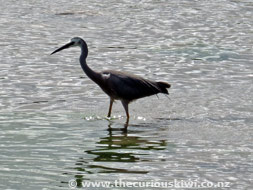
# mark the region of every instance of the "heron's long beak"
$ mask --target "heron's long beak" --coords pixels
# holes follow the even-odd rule
[[[51,55],[57,52],[70,47],[75,44],[73,43],[75,42],[72,42],[68,43],[65,45],[59,48],[53,52],[52,51]]]

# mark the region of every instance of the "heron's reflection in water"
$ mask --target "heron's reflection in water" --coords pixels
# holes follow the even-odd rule
[[[151,160],[147,159],[154,156],[149,156],[150,151],[155,151],[164,150],[166,147],[166,140],[156,140],[153,138],[145,136],[144,137],[134,134],[130,134],[120,130],[108,130],[108,136],[100,138],[96,144],[96,148],[92,150],[85,150],[86,153],[95,157],[89,160],[85,157],[81,157],[77,160],[75,169],[81,173],[76,175],[75,176],[78,185],[81,187],[82,181],[86,180],[90,180],[89,176],[90,174],[107,173],[119,173],[146,174],[150,172],[144,168],[141,170],[139,166],[138,169],[134,169],[134,165],[131,163],[140,162],[151,162]],[[111,124],[109,124],[108,128],[111,128]]]

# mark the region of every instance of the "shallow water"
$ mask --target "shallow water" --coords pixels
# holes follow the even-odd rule
[[[137,4],[132,1],[63,1],[40,1],[23,0],[18,2],[9,0],[1,3],[0,32],[1,47],[0,56],[0,98],[0,189],[69,189],[69,180],[75,180],[78,188],[87,189],[82,187],[82,182],[110,182],[114,185],[109,189],[124,189],[116,186],[115,179],[130,182],[171,182],[177,180],[217,183],[226,182],[230,187],[222,189],[251,189],[253,183],[252,142],[253,110],[252,106],[253,88],[252,42],[253,36],[253,3],[249,1],[216,0],[212,1],[141,1]],[[110,100],[82,71],[78,62],[80,50],[76,48],[66,50],[52,56],[48,55],[54,50],[67,42],[74,36],[81,36],[87,41],[89,48],[88,64],[95,70],[112,69],[126,71],[154,80],[166,81],[172,84],[169,98],[162,95],[142,99],[130,104],[131,117],[128,133],[118,130],[124,127],[125,113],[120,103],[116,103],[113,108],[113,118],[109,120],[105,118]],[[153,186],[141,189],[155,189]],[[95,188],[88,189],[106,189],[105,187]]]

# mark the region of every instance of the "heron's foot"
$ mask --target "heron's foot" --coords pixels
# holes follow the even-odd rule
[[[124,125],[124,128],[122,130],[123,132],[127,132],[128,126],[129,125],[128,120],[127,121]]]
[[[112,132],[114,130],[109,126],[107,129],[108,132]]]
[[[125,127],[120,129],[123,133],[127,133],[128,129]]]

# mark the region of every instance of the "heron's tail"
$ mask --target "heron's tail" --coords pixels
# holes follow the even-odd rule
[[[171,85],[165,82],[157,82],[157,84],[161,90],[161,93],[168,94],[169,94],[167,88],[170,88],[171,86]]]

